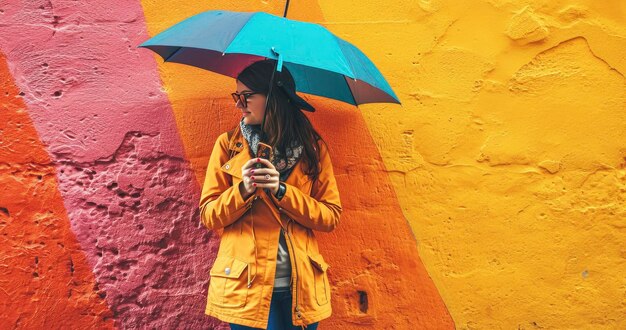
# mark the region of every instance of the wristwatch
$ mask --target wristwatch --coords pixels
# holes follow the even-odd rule
[[[283,182],[279,182],[279,187],[277,192],[274,196],[279,200],[281,200],[285,194],[286,190],[286,186]]]

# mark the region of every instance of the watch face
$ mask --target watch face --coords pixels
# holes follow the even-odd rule
[[[286,191],[286,187],[284,183],[280,182],[282,183],[279,183],[279,188],[277,192],[276,197],[280,199],[281,198],[282,198]]]

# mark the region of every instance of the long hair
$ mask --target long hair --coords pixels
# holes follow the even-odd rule
[[[266,117],[264,129],[267,139],[266,143],[270,145],[282,155],[286,155],[286,149],[299,144],[303,145],[304,150],[301,161],[305,161],[305,172],[313,181],[319,177],[320,142],[325,143],[308,119],[298,107],[291,103],[289,99],[277,85],[278,76],[275,76],[266,111]],[[247,67],[236,78],[253,91],[262,93],[267,97],[271,75],[275,67],[276,60],[262,60],[254,63]],[[283,79],[293,79],[287,68],[283,66],[281,74]]]

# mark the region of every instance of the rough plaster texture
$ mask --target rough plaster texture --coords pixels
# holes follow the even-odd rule
[[[71,211],[72,227],[87,256],[94,256],[93,269],[120,326],[127,328],[163,327],[168,328],[199,328],[217,324],[203,316],[204,298],[203,292],[208,283],[207,272],[216,252],[215,245],[208,245],[215,235],[211,232],[198,230],[197,196],[185,190],[194,179],[186,161],[155,151],[160,136],[130,131],[112,156],[92,163],[64,162],[58,166],[59,180],[68,183],[60,189],[64,195],[73,197],[66,199],[66,205]]]
[[[365,105],[357,109],[311,96],[310,101],[320,110],[310,117],[329,142],[345,209],[343,221],[335,232],[318,236],[331,267],[334,315],[322,323],[323,328],[449,328],[470,329],[498,329],[625,328],[626,218],[626,78],[626,6],[623,1],[539,0],[507,1],[351,1],[323,0],[291,3],[290,17],[320,23],[359,47],[379,66],[404,105]],[[1,261],[0,295],[13,297],[1,307],[2,323],[23,328],[56,326],[70,318],[80,327],[115,327],[226,328],[224,324],[202,315],[208,274],[220,238],[197,225],[196,201],[213,140],[236,123],[237,115],[227,94],[235,88],[232,79],[161,60],[134,46],[177,21],[206,9],[259,10],[282,14],[282,1],[216,1],[209,3],[146,0],[139,2],[107,2],[43,1],[0,3],[0,46],[13,79],[3,77],[2,108],[8,119],[1,133],[0,222]],[[17,150],[11,131],[18,131],[24,146]],[[359,302],[364,293],[368,298],[368,307]]]
[[[197,209],[199,188],[192,178],[166,96],[162,89],[155,63],[151,55],[138,52],[135,46],[147,38],[142,8],[138,2],[30,1],[3,5],[0,45],[28,113],[51,158],[50,171],[57,176],[59,192],[65,205],[66,218],[95,277],[101,298],[105,298],[117,328],[167,328],[212,327],[217,323],[203,314],[208,269],[216,252],[211,247],[212,234],[198,230]],[[27,298],[22,303],[42,312],[30,316],[45,326],[56,327],[67,321],[49,317],[46,312],[54,312],[56,304],[54,291],[50,291],[51,298],[41,305]],[[49,263],[52,268],[68,269],[67,259]],[[91,320],[93,328],[104,322],[104,315],[98,315]],[[24,206],[34,213],[47,211],[32,203]]]
[[[318,1],[333,31],[352,40],[377,63],[403,101],[403,108],[369,105],[361,107],[370,132],[381,153],[404,212],[418,240],[420,254],[459,329],[573,329],[613,329],[626,327],[625,247],[626,191],[626,88],[624,76],[626,69],[626,8],[623,1],[433,1],[367,2],[356,6],[350,1]]]
[[[55,175],[55,168],[39,138],[28,115],[23,101],[9,73],[4,55],[0,53],[0,329],[42,329],[53,326],[57,327],[71,319],[74,327],[108,329],[113,328],[112,314],[102,298],[104,293],[97,285],[91,269],[71,229]]]

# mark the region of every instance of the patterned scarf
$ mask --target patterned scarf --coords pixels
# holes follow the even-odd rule
[[[270,160],[280,174],[280,180],[284,181],[301,156],[304,149],[303,145],[298,144],[295,140],[286,151],[286,157],[281,154],[277,149],[273,149],[273,158]],[[248,143],[253,156],[257,154],[258,144],[260,142],[262,133],[261,129],[261,125],[247,125],[243,123],[243,117],[240,123],[241,132]]]

